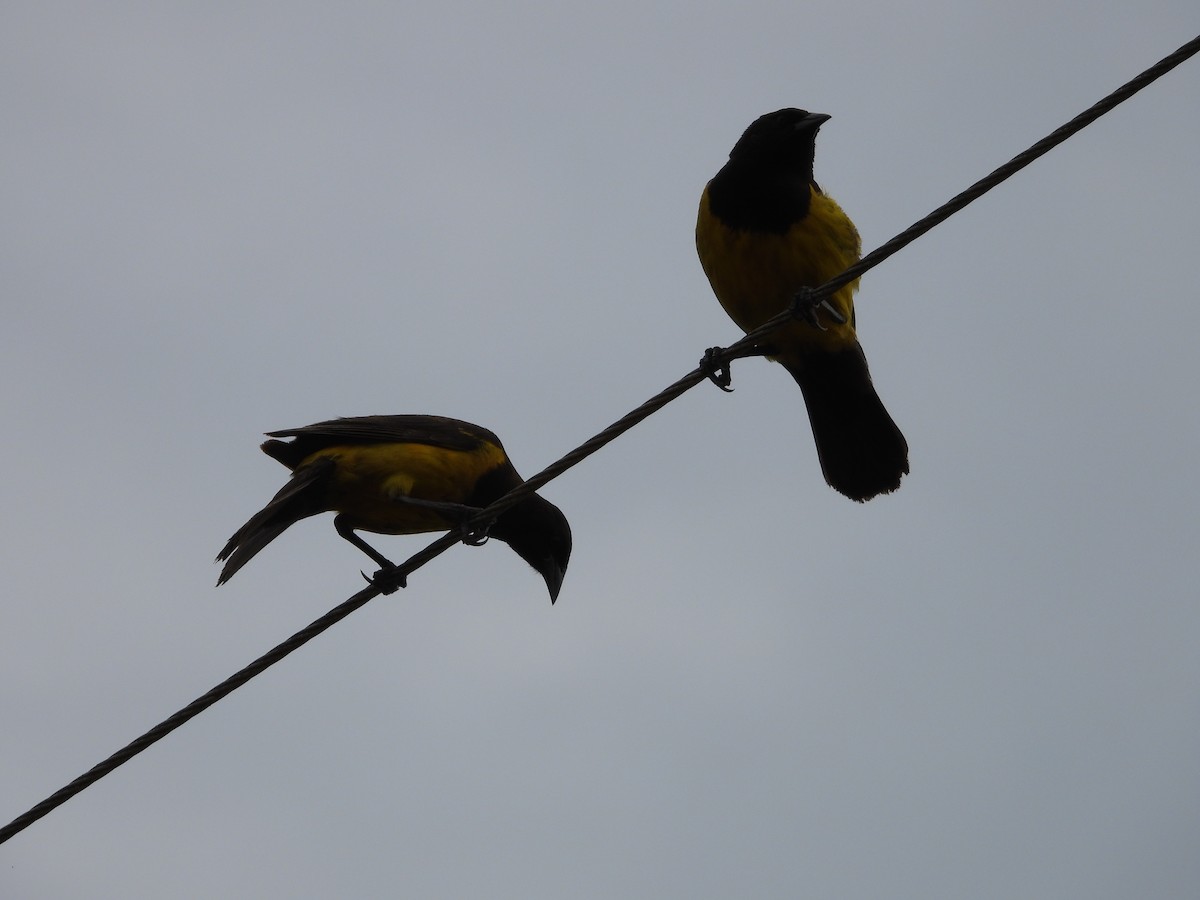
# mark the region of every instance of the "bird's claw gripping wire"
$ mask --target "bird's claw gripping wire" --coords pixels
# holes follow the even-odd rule
[[[754,344],[741,349],[731,349],[719,347],[708,347],[699,363],[699,371],[723,391],[732,392],[731,362],[735,359],[757,356],[772,355],[769,347],[762,344]],[[802,287],[794,294],[789,307],[790,314],[821,331],[828,330],[819,317],[819,312],[823,309],[836,324],[843,325],[848,321],[845,315],[826,298],[814,299],[815,289],[810,287]]]
[[[727,392],[733,392],[731,385],[730,361],[726,356],[724,348],[716,347],[711,347],[706,350],[699,364],[700,371],[721,390]]]
[[[399,573],[399,567],[393,565],[389,568],[382,568],[376,572],[373,578],[360,570],[362,576],[367,583],[378,588],[382,594],[387,595],[394,593],[399,589],[406,588],[406,577]]]
[[[468,518],[459,523],[459,536],[462,543],[469,546],[481,546],[489,540],[490,536],[489,532],[495,521],[494,517],[473,525]]]
[[[489,532],[494,522],[494,517],[473,525],[469,514],[479,512],[475,508],[453,504],[438,504],[440,514],[458,518],[457,526],[460,540],[470,546],[481,546],[489,540]],[[370,576],[360,570],[361,575],[367,583],[378,588],[382,594],[388,595],[408,586],[406,576],[400,573],[400,568],[392,563]]]
[[[819,310],[824,309],[836,324],[842,325],[847,323],[846,317],[830,303],[829,298],[813,299],[815,291],[812,287],[802,287],[793,297],[790,308],[793,316],[802,320],[819,330],[826,332],[827,328],[819,321]]]
[[[736,359],[771,355],[768,347],[756,343],[739,348],[735,346],[730,348],[712,347],[707,349],[699,364],[700,371],[723,391],[732,392],[730,363]]]

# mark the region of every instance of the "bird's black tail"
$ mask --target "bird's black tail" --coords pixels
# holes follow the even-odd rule
[[[853,347],[837,351],[813,350],[779,359],[802,389],[823,473],[830,486],[851,499],[861,502],[898,489],[902,476],[909,472],[907,442],[881,402],[873,387],[864,353],[857,342]]]
[[[335,464],[331,459],[320,459],[295,471],[291,479],[272,499],[265,507],[253,516],[232,536],[217,557],[217,561],[226,561],[218,580],[218,585],[225,583],[243,566],[261,550],[291,525],[304,518],[326,511],[323,501],[324,485]]]

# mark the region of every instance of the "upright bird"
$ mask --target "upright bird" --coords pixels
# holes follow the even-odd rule
[[[406,534],[446,530],[463,525],[469,517],[523,483],[494,432],[463,421],[436,416],[400,415],[343,418],[270,433],[268,437],[294,440],[267,440],[260,449],[293,471],[291,480],[227,542],[217,559],[226,563],[217,582],[221,585],[283,531],[301,519],[328,511],[338,513],[333,522],[338,533],[382,567],[375,577],[385,576],[396,566],[357,535],[356,530],[385,534]],[[543,576],[553,604],[558,595],[573,547],[569,525],[561,510],[536,494],[529,495],[499,515],[486,533],[504,542]]]
[[[816,133],[829,116],[789,107],[760,117],[749,126],[730,152],[729,160],[706,186],[700,202],[696,233],[699,258],[722,308],[747,333],[788,308],[802,289],[820,286],[859,260],[862,245],[855,226],[841,208],[817,186],[813,173]],[[805,400],[823,474],[833,488],[857,502],[895,490],[909,469],[907,443],[874,390],[863,351],[857,339],[852,296],[858,285],[856,281],[835,292],[827,302],[840,316],[823,315],[820,307],[770,333],[755,351],[780,362],[800,386]]]

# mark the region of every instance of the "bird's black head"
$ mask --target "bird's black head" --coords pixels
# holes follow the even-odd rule
[[[829,115],[792,108],[785,108],[759,117],[745,131],[730,153],[730,160],[760,163],[787,163],[805,165],[811,171],[816,133],[824,122],[829,121]]]
[[[491,535],[505,542],[523,559],[543,576],[553,605],[557,597],[566,572],[572,548],[571,530],[564,514],[554,505],[534,493],[499,516],[490,531]]]
[[[829,119],[828,115],[789,108],[762,115],[750,125],[732,149],[729,160],[708,185],[710,209],[727,227],[782,234],[808,214],[813,189],[819,191],[813,177],[815,137],[820,126]]]

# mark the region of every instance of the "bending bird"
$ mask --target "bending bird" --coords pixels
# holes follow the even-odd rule
[[[495,433],[461,420],[424,415],[347,417],[272,433],[260,449],[293,471],[290,480],[271,500],[231,537],[216,559],[225,562],[217,584],[223,584],[262,549],[296,521],[328,511],[335,511],[334,525],[339,535],[369,556],[380,568],[374,578],[385,578],[397,567],[358,535],[359,530],[382,534],[407,534],[440,531],[464,526],[469,517],[523,483]],[[567,519],[557,507],[533,493],[497,516],[484,533],[504,542],[543,576],[553,604],[559,593],[573,545]]]
[[[820,189],[813,176],[816,133],[829,116],[789,107],[761,116],[749,126],[730,152],[728,161],[707,185],[701,197],[696,230],[697,253],[718,301],[738,326],[748,333],[789,307],[796,312],[795,320],[779,327],[746,355],[763,355],[780,363],[797,382],[804,397],[822,471],[829,486],[859,503],[896,489],[909,470],[907,442],[878,397],[856,334],[853,301],[857,280],[841,288],[819,307],[805,306],[804,290],[822,285],[858,261],[862,246],[855,226],[837,203]]]

